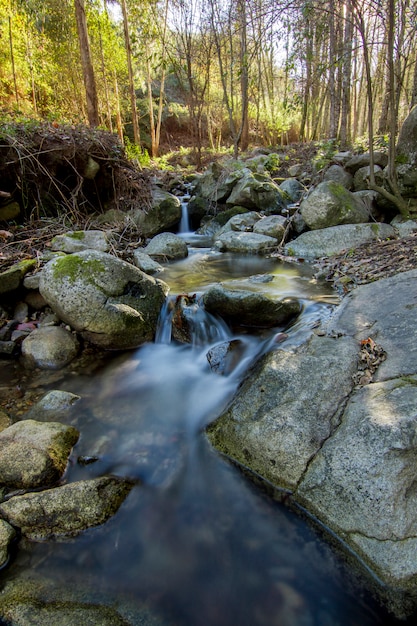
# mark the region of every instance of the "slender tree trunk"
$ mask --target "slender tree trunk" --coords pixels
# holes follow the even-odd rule
[[[243,151],[247,150],[249,143],[249,130],[248,107],[248,94],[249,74],[248,61],[246,15],[246,0],[239,0],[238,8],[240,25],[240,75],[241,97],[241,118],[240,141],[240,146]]]
[[[338,130],[338,116],[336,115],[337,107],[337,95],[335,87],[336,85],[335,77],[336,65],[336,44],[335,21],[335,0],[330,0],[329,5],[329,97],[330,105],[329,128],[329,134],[330,138],[336,138]]]
[[[12,18],[10,14],[8,18],[9,28],[9,39],[10,55],[11,59],[12,69],[14,84],[15,95],[16,105],[19,106],[19,100],[17,84],[16,70],[15,66],[14,49],[13,43],[12,22]]]
[[[351,83],[352,55],[352,38],[353,34],[352,21],[352,9],[350,0],[347,0],[345,7],[346,12],[345,17],[344,48],[342,75],[342,101],[341,114],[340,137],[341,150],[349,148],[351,144],[351,131],[350,127],[351,117],[351,91],[350,87]]]
[[[114,84],[116,99],[116,123],[119,137],[123,146],[124,143],[124,137],[122,119],[121,113],[120,102],[118,83],[117,77],[116,70],[114,70]]]
[[[75,11],[80,51],[81,60],[85,90],[86,94],[87,112],[88,119],[90,126],[97,126],[99,122],[98,103],[96,84],[91,57],[89,39],[85,11],[85,7],[84,0],[74,0]]]
[[[132,123],[133,129],[134,142],[139,146],[141,142],[140,139],[140,133],[138,119],[136,100],[136,96],[134,84],[134,79],[132,59],[132,52],[129,28],[128,14],[127,11],[126,0],[121,0],[121,5],[123,17],[124,35],[128,69],[129,89],[131,108]]]
[[[416,104],[417,106],[417,51],[415,54],[414,66],[413,81],[411,99],[410,104],[410,108],[413,108]]]
[[[100,50],[101,62],[101,68],[103,79],[105,94],[107,113],[108,123],[110,132],[113,132],[113,128],[110,102],[108,84],[106,74],[105,60],[103,46],[101,28],[100,26],[99,35]]]

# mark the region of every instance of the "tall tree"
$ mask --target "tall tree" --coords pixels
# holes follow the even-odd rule
[[[91,59],[90,44],[89,40],[84,0],[74,0],[75,13],[79,43],[81,60],[86,97],[88,119],[90,126],[97,126],[99,123],[99,117],[97,91],[94,71]]]
[[[134,77],[132,57],[132,47],[130,33],[128,12],[126,2],[126,0],[121,0],[121,5],[123,17],[123,25],[127,60],[129,83],[129,89],[132,121],[134,141],[139,147],[141,142],[138,118],[136,99],[136,94],[134,82]]]

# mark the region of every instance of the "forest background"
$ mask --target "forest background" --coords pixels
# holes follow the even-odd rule
[[[250,146],[280,146],[299,141],[332,140],[340,149],[354,147],[360,150],[371,136],[373,145],[385,147],[417,100],[417,6],[414,0],[184,0],[0,0],[0,122],[46,120],[57,125],[86,123],[117,133],[131,156],[142,162],[176,150],[191,154],[194,165],[200,166],[202,151],[244,151]]]

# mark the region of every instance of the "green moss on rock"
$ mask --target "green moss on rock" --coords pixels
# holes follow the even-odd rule
[[[67,278],[69,281],[74,283],[78,277],[90,275],[92,278],[95,274],[107,271],[104,265],[100,260],[96,259],[86,260],[82,259],[78,256],[72,255],[68,255],[57,259],[56,258],[53,269],[54,277],[57,279],[62,279]]]

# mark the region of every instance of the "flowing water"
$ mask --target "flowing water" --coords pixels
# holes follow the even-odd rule
[[[170,340],[169,309],[163,314],[156,342],[112,358],[110,363],[89,375],[67,378],[60,387],[82,395],[70,420],[81,432],[67,476],[70,482],[110,473],[137,479],[137,484],[115,516],[101,527],[90,529],[77,539],[21,545],[13,563],[3,574],[3,580],[35,575],[48,583],[47,588],[70,589],[77,598],[82,590],[84,600],[112,602],[133,624],[194,626],[368,626],[397,623],[369,596],[366,580],[351,571],[326,534],[276,500],[210,447],[204,435],[204,426],[216,417],[232,396],[250,363],[262,352],[277,348],[274,337],[281,336],[280,349],[299,343],[321,319],[327,317],[336,298],[327,285],[316,284],[308,267],[282,264],[276,259],[215,253],[208,248],[193,247],[188,258],[168,266],[162,277],[171,287],[171,294],[190,293],[202,294],[210,285],[222,280],[227,286],[259,290],[274,297],[295,296],[303,301],[303,311],[298,321],[290,327],[252,333],[243,328],[231,329],[196,308],[196,340],[190,345],[181,345]],[[211,346],[238,336],[243,347],[238,364],[226,377],[212,372],[206,355]],[[87,466],[76,462],[82,456],[99,458]]]

